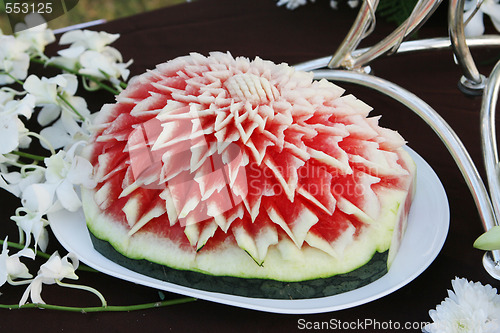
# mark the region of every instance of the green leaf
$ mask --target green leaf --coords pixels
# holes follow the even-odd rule
[[[500,226],[494,226],[489,230],[485,233],[484,233],[479,237],[476,240],[473,245],[476,248],[483,250],[496,250],[500,249]]]
[[[381,0],[378,5],[376,13],[387,21],[395,23],[399,25],[405,21],[410,15],[418,0]]]

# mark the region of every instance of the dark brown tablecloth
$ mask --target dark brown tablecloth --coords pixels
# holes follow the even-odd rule
[[[284,315],[261,312],[199,300],[195,302],[176,306],[125,313],[71,313],[46,310],[0,310],[0,331],[89,332],[286,332],[301,331],[300,322],[352,322],[370,320],[389,323],[424,322],[429,320],[428,312],[444,299],[454,277],[463,277],[499,288],[500,284],[485,272],[481,264],[482,252],[474,249],[471,244],[482,231],[477,211],[467,187],[456,165],[440,140],[424,122],[403,107],[385,97],[367,90],[346,85],[348,90],[375,107],[374,114],[382,114],[382,125],[396,129],[408,140],[410,146],[426,159],[439,176],[446,190],[450,206],[450,230],[445,244],[441,252],[429,268],[407,285],[385,297],[363,305],[335,312],[310,315]],[[115,45],[123,54],[125,59],[135,59],[131,69],[135,75],[159,63],[190,52],[229,51],[235,56],[259,57],[277,62],[297,63],[332,54],[347,32],[357,12],[346,8],[335,11],[330,9],[327,1],[319,1],[292,11],[276,7],[274,0],[200,0],[193,2],[104,24],[94,28],[122,35]],[[375,61],[372,65],[376,75],[394,82],[411,91],[428,103],[446,119],[462,139],[479,169],[483,170],[481,157],[478,120],[481,97],[468,97],[459,92],[456,85],[461,74],[449,49],[398,55]],[[101,291],[111,305],[134,304],[159,300],[158,291],[101,274],[80,272],[80,283],[90,285]],[[42,297],[49,303],[88,306],[98,306],[98,300],[90,294],[53,286],[44,286]],[[7,233],[14,239],[17,232],[14,223],[8,220],[18,205],[17,199],[4,192],[0,192],[2,200],[0,238],[4,239]],[[433,19],[424,26],[418,37],[446,36],[446,10],[440,9]],[[473,51],[483,73],[487,74],[500,53],[500,48],[485,48]],[[4,304],[16,304],[25,288],[5,285],[0,288],[0,302]],[[393,26],[380,20],[376,32],[362,44],[369,45],[391,30]],[[94,94],[90,105],[97,108],[105,100],[102,94]],[[60,248],[52,237],[49,252]],[[179,296],[167,293],[166,298],[174,298]],[[365,331],[390,331],[369,329]]]

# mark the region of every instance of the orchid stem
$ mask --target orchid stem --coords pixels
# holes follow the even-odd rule
[[[78,111],[61,93],[58,93],[57,95],[73,112],[79,117],[81,121],[85,121],[85,119]]]
[[[89,286],[74,284],[70,284],[61,282],[60,280],[56,279],[55,281],[59,286],[76,289],[82,290],[90,292],[94,294],[100,299],[102,306],[103,307],[107,307],[107,302],[102,294],[97,290],[96,289]]]
[[[34,280],[33,279],[17,281],[12,280],[9,275],[7,278],[7,281],[10,285],[15,286],[25,285],[30,283]]]
[[[186,303],[195,301],[195,298],[185,297],[187,298],[181,298],[170,300],[158,302],[149,303],[134,305],[120,306],[86,307],[75,307],[52,305],[48,304],[30,303],[22,305],[17,304],[11,305],[0,304],[0,309],[8,309],[10,310],[15,309],[38,308],[64,311],[85,313],[96,312],[121,312],[141,310],[168,306]]]
[[[18,156],[31,159],[35,161],[41,161],[43,162],[46,157],[41,156],[28,153],[19,151],[12,151],[11,153]]]
[[[37,138],[40,142],[46,143],[44,144],[48,147],[45,149],[48,149],[50,151],[51,155],[55,155],[56,153],[55,149],[52,146],[48,140],[41,135],[35,132],[29,132],[25,135],[30,136]]]
[[[11,74],[7,72],[0,72],[0,74],[2,74],[6,75],[16,82],[17,83],[21,85],[25,84],[20,80],[15,77]]]

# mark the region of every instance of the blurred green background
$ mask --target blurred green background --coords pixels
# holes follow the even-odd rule
[[[66,14],[55,19],[49,22],[50,29],[56,29],[100,19],[110,20],[130,16],[138,13],[145,12],[164,7],[175,5],[181,3],[188,1],[186,0],[126,0],[114,1],[92,0],[79,0],[78,4]],[[0,0],[0,28],[6,34],[11,34],[12,30],[9,25],[9,21],[5,13],[4,1]]]

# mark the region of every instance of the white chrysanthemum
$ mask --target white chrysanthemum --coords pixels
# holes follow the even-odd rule
[[[431,333],[458,333],[462,332],[475,333],[497,333],[500,329],[500,295],[497,294],[497,290],[489,285],[484,286],[478,282],[470,282],[465,279],[455,278],[452,282],[453,291],[449,289],[447,298],[433,310],[428,313],[434,322],[428,325],[424,328]]]

